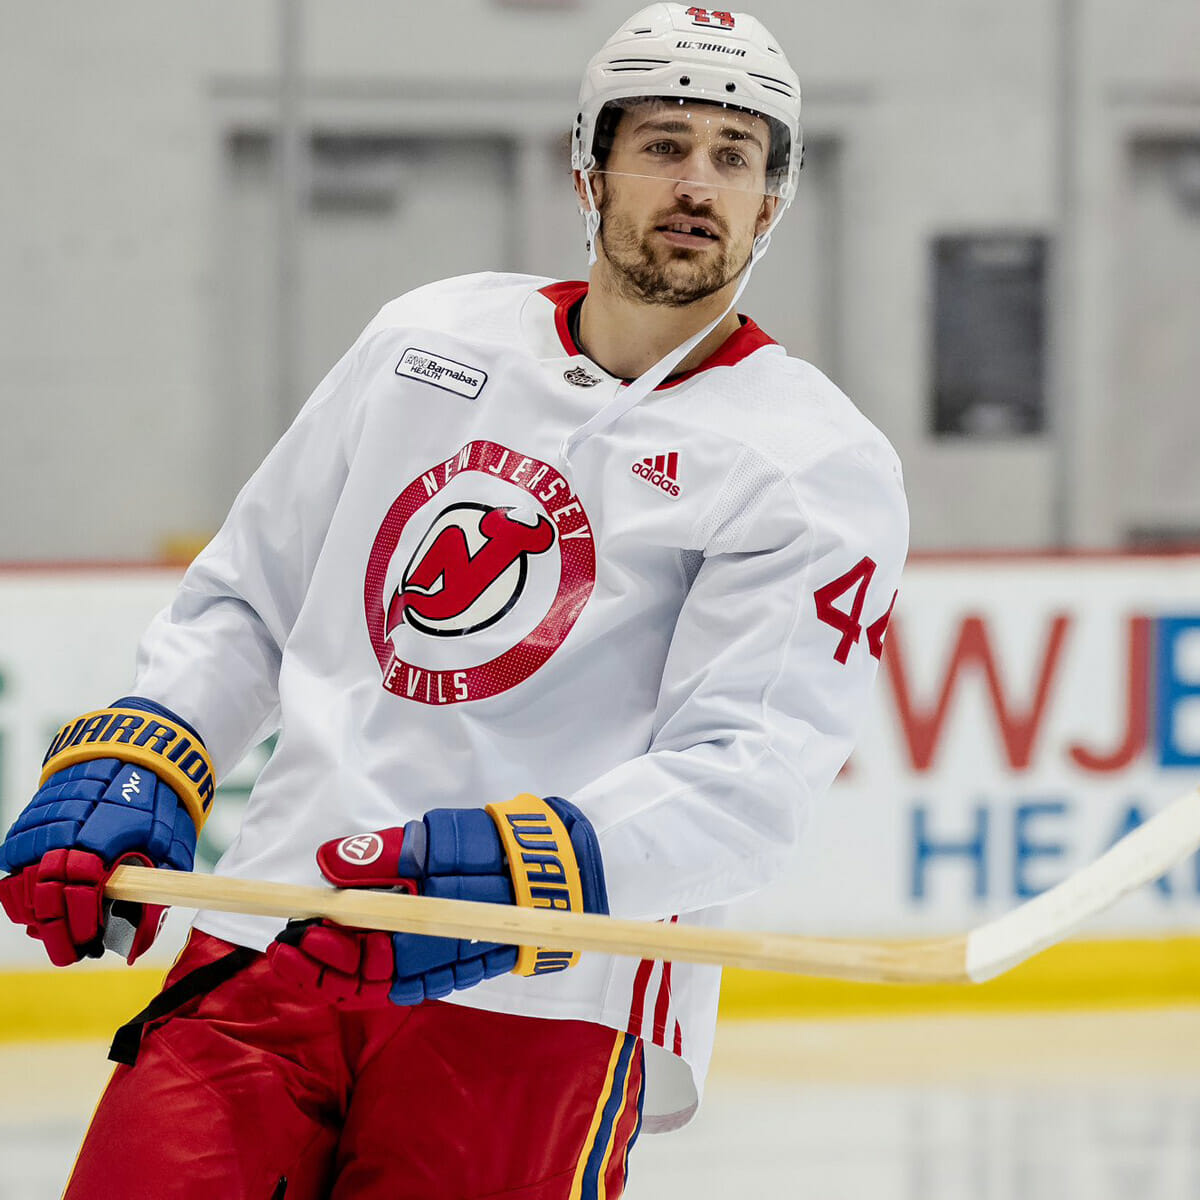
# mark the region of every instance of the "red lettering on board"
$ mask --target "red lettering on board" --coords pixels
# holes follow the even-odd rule
[[[1061,613],[1054,616],[1043,652],[1033,702],[1024,709],[1007,697],[984,617],[973,615],[964,618],[934,707],[922,709],[912,695],[898,621],[892,624],[883,663],[903,729],[913,770],[920,772],[931,770],[961,674],[982,671],[1009,765],[1015,770],[1028,769],[1072,618]]]
[[[1085,770],[1098,773],[1112,772],[1125,769],[1142,754],[1146,747],[1149,725],[1149,673],[1151,630],[1151,620],[1143,616],[1132,616],[1128,624],[1128,668],[1126,700],[1126,722],[1123,743],[1108,754],[1098,753],[1075,741],[1068,749],[1071,760]]]

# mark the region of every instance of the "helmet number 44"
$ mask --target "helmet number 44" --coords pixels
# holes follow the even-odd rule
[[[697,25],[711,26],[717,24],[727,29],[732,29],[736,26],[733,14],[727,11],[712,11],[698,7],[689,7],[687,13]]]

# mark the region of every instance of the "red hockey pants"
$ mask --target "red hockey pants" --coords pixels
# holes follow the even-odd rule
[[[599,1025],[492,1013],[442,1003],[354,1010],[328,1005],[279,982],[261,954],[236,974],[147,1028],[135,1066],[118,1066],[98,1106],[66,1191],[66,1200],[391,1200],[616,1200],[623,1190],[628,1152],[639,1130],[644,1058],[640,1040]],[[233,949],[221,940],[195,931],[167,984]]]

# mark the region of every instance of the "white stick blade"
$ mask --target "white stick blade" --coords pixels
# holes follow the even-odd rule
[[[1039,896],[967,935],[966,974],[977,983],[997,976],[1036,953],[1063,939],[1085,922],[1143,884],[1152,881],[1200,848],[1200,787],[1173,801],[1169,806],[1120,840],[1098,859]]]

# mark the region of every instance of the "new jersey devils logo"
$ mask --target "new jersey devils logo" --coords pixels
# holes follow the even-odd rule
[[[481,630],[501,619],[520,598],[527,579],[527,556],[545,553],[555,544],[555,526],[544,516],[537,513],[534,524],[526,524],[512,515],[512,509],[494,508],[475,503],[461,503],[446,509],[438,516],[415,553],[389,605],[386,632],[389,638],[402,620],[424,633],[444,637],[462,636]]]
[[[566,479],[556,468],[492,442],[476,440],[412,481],[391,505],[376,536],[367,567],[364,594],[367,628],[383,674],[383,687],[398,697],[430,705],[479,700],[507,690],[540,669],[563,642],[590,596],[595,580],[595,550],[588,516]]]

